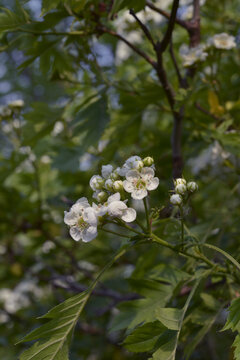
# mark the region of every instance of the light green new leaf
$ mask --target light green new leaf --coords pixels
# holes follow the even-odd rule
[[[234,342],[232,346],[234,348],[234,352],[235,360],[240,360],[240,335],[237,335]]]
[[[104,267],[88,290],[69,299],[50,310],[43,318],[51,319],[48,323],[34,330],[25,337],[22,341],[42,340],[33,345],[32,347],[21,354],[20,360],[68,360],[68,348],[72,334],[80,315],[86,304],[92,292],[102,275],[118,258],[124,254],[131,245],[124,245],[118,252],[110,262]]]

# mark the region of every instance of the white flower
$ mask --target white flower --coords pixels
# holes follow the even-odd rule
[[[128,208],[125,202],[121,201],[120,200],[120,193],[115,193],[115,194],[109,197],[108,200],[108,208],[107,206],[109,216],[116,217],[121,219],[126,222],[133,222],[136,218],[136,212],[134,209],[130,208]]]
[[[69,212],[65,211],[64,220],[65,223],[70,226],[70,234],[72,238],[76,241],[82,240],[84,242],[88,242],[94,239],[97,235],[97,218],[96,213],[93,208],[89,206],[88,200],[84,197],[82,197],[72,206]]]
[[[90,186],[94,191],[102,189],[104,184],[104,179],[99,175],[93,175],[90,180]]]
[[[175,205],[179,205],[178,206],[182,204],[183,199],[182,199],[181,195],[177,194],[173,194],[170,198],[170,200],[171,204]]]
[[[93,208],[95,212],[97,217],[99,217],[104,216],[107,212],[108,208],[107,210],[107,205],[105,204],[97,204],[93,203],[92,205],[92,209]]]
[[[208,44],[213,46],[218,49],[224,49],[228,50],[236,47],[236,44],[235,37],[227,34],[228,33],[221,33],[213,36],[212,38],[208,39]]]
[[[174,183],[175,187],[178,185],[182,184],[186,185],[187,183],[185,179],[183,178],[178,178],[174,180]]]
[[[192,182],[188,182],[187,184],[187,188],[190,192],[194,192],[198,190],[198,186],[196,182],[190,181]]]
[[[182,45],[180,49],[180,54],[183,60],[183,66],[185,67],[189,67],[193,65],[198,62],[202,62],[205,61],[208,55],[208,53],[203,50],[205,50],[205,46],[201,45],[198,46],[193,48],[189,48],[185,45]]]
[[[127,159],[122,168],[118,168],[117,171],[120,176],[126,176],[126,173],[130,170],[140,170],[142,169],[144,165],[142,159],[138,156],[132,156],[128,159]]]
[[[9,107],[22,108],[24,105],[24,101],[20,99],[16,100],[15,100],[8,104]]]
[[[103,165],[101,171],[102,177],[105,179],[109,178],[109,177],[113,171],[113,166],[109,164],[110,165]]]
[[[185,184],[180,184],[175,187],[175,192],[178,194],[183,195],[187,190],[187,188]]]
[[[144,167],[140,172],[133,170],[128,171],[126,175],[126,180],[123,181],[123,185],[125,190],[130,193],[133,199],[138,199],[138,200],[142,199],[147,196],[148,192],[148,190],[154,190],[158,187],[159,183],[159,179],[156,177],[154,177],[154,171],[153,169],[148,167]]]

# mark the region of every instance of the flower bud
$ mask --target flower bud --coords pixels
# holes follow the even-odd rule
[[[187,190],[187,186],[183,184],[180,184],[175,187],[175,191],[177,194],[184,195]]]
[[[97,175],[93,175],[91,179],[90,180],[90,186],[94,191],[99,190],[101,190],[103,188],[104,184],[104,180],[101,176]]]
[[[144,167],[144,164],[142,160],[136,160],[134,163],[134,168],[139,171]]]
[[[193,182],[188,182],[187,184],[187,188],[190,192],[194,192],[198,190],[198,186],[197,183],[192,181]]]
[[[101,191],[96,195],[96,199],[100,202],[103,202],[107,200],[108,196],[108,195],[105,191]]]
[[[183,178],[178,178],[174,180],[174,184],[176,188],[177,185],[184,184],[186,186],[187,183],[185,179]]]
[[[123,190],[123,182],[120,180],[118,180],[113,183],[113,187],[114,191],[118,192],[119,191]]]
[[[117,171],[116,172],[117,168],[115,171],[111,173],[110,178],[113,180],[111,181],[115,181],[119,179],[119,175]]]
[[[109,191],[113,191],[113,181],[111,179],[107,179],[105,182],[105,188]]]
[[[150,167],[152,164],[153,166],[154,160],[152,157],[148,156],[149,157],[145,157],[143,160],[144,167],[145,166]]]
[[[173,194],[170,198],[170,200],[171,204],[180,206],[182,204],[183,200],[181,196],[182,195],[177,194]]]

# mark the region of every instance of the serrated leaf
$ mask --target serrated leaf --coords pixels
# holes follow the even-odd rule
[[[154,347],[163,331],[164,327],[159,323],[155,321],[156,322],[144,324],[143,326],[139,327],[136,329],[125,339],[123,344],[125,348],[132,352],[142,352],[151,351]]]
[[[159,346],[158,350],[153,353],[153,360],[174,360],[175,358],[175,353],[177,338],[177,333],[178,332],[169,330],[164,333],[160,338],[158,342],[158,346]]]
[[[1,9],[0,18],[0,33],[3,32],[10,30],[14,30],[21,26],[26,24],[29,20],[28,21],[28,16],[27,14],[22,7],[18,3],[16,12],[12,12],[12,11],[6,8],[0,8]]]
[[[30,333],[23,339],[20,342],[26,341],[39,340],[29,349],[23,352],[20,357],[20,360],[68,360],[68,346],[70,342],[71,336],[79,317],[87,302],[92,292],[102,275],[118,258],[124,254],[131,245],[124,245],[117,253],[109,263],[104,267],[88,290],[69,299],[55,307],[42,317],[43,318],[51,319],[48,323],[41,326]]]
[[[183,314],[183,310],[182,309],[170,308],[159,308],[161,309],[156,309],[155,314],[156,312],[156,318],[165,326],[169,329],[172,330],[179,330],[180,328],[180,322]]]
[[[221,330],[224,331],[230,329],[233,331],[239,331],[240,333],[240,298],[236,298],[238,299],[233,300],[229,308],[229,313],[227,321],[223,329]]]

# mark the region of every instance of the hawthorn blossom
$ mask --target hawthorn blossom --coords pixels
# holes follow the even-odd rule
[[[96,213],[93,208],[89,205],[88,200],[84,197],[82,197],[72,206],[69,212],[65,211],[64,214],[64,222],[70,226],[70,234],[72,238],[76,241],[82,240],[84,242],[88,242],[94,239],[97,235],[97,222],[98,222],[97,218]]]
[[[144,165],[142,159],[138,156],[134,155],[136,156],[132,156],[126,160],[126,161],[122,167],[123,168],[117,168],[117,171],[120,176],[126,176],[127,172],[130,170],[140,170],[142,169]]]
[[[101,171],[102,176],[104,179],[108,179],[112,173],[113,171],[113,166],[109,164],[107,165],[103,165]]]
[[[136,213],[135,209],[131,208],[128,208],[125,202],[121,201],[120,200],[120,193],[114,193],[116,194],[112,195],[108,198],[107,205],[107,211],[109,215],[110,216],[119,218],[126,222],[133,222],[136,218]]]
[[[187,186],[184,184],[178,184],[175,188],[175,192],[178,194],[182,195],[186,193],[185,192],[187,191]]]
[[[189,48],[188,46],[184,45],[180,48],[180,54],[182,58],[184,67],[188,67],[192,66],[198,62],[202,62],[205,61],[208,55],[208,53],[203,50],[205,50],[205,46],[201,45],[198,46],[193,48]]]
[[[138,200],[142,199],[148,195],[148,191],[150,190],[154,190],[158,187],[159,183],[159,179],[156,177],[154,177],[154,171],[152,168],[148,167],[144,167],[139,173],[137,170],[131,170],[127,172],[126,176],[126,180],[123,181],[123,186],[125,190],[126,191],[130,193],[131,193],[131,197]]]
[[[216,34],[212,37],[208,39],[208,43],[211,47],[211,45],[218,49],[228,50],[236,47],[236,44],[235,37],[226,33],[219,33],[221,34]]]

